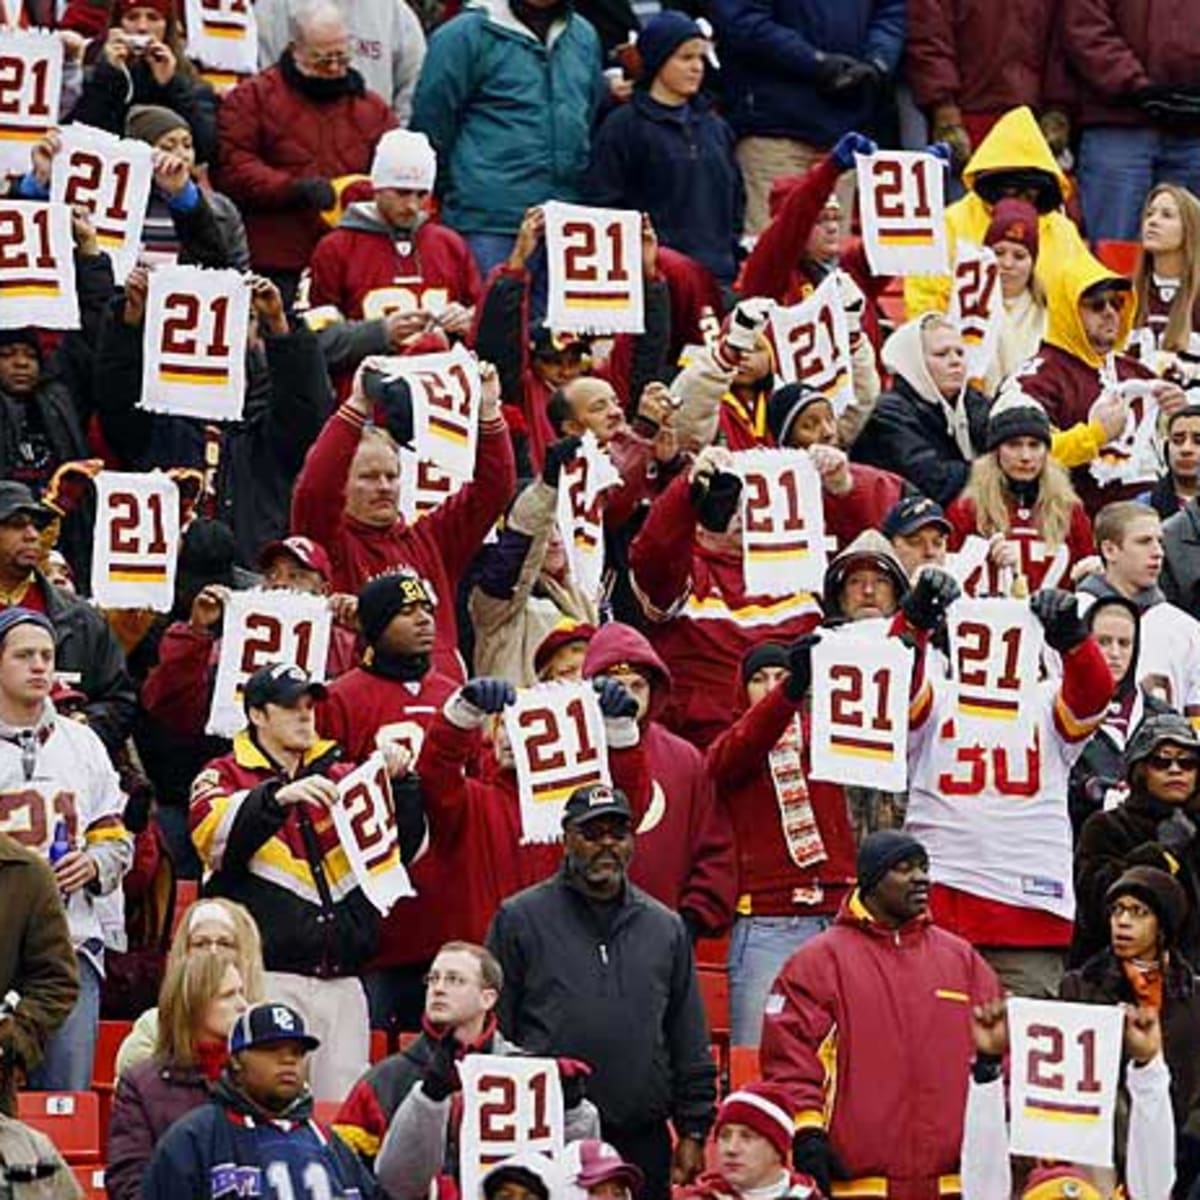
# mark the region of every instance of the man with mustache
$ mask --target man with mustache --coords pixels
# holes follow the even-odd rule
[[[788,1089],[796,1131],[792,1153],[794,1169],[812,1176],[825,1196],[831,1194],[831,1179],[849,1180],[848,1194],[857,1194],[853,1182],[887,1180],[887,1195],[895,1200],[935,1200],[946,1193],[941,1180],[958,1172],[969,1067],[973,1054],[971,1009],[1002,994],[990,966],[965,940],[933,925],[929,915],[929,856],[920,842],[902,831],[884,830],[869,835],[858,850],[856,890],[845,900],[834,927],[807,942],[785,965],[766,1004],[760,1053],[763,1077]]]

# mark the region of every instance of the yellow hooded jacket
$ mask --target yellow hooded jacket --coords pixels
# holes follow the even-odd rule
[[[976,178],[983,173],[1004,169],[1038,169],[1054,175],[1065,198],[1072,187],[1054,158],[1030,109],[1025,105],[1008,111],[988,133],[964,169],[963,180],[969,193],[946,209],[945,220],[951,262],[960,238],[982,246],[991,218],[991,208],[973,191]],[[1039,251],[1035,271],[1048,293],[1054,276],[1067,261],[1088,251],[1076,225],[1060,210],[1039,216]],[[906,314],[910,319],[927,311],[948,311],[951,281],[949,276],[908,276],[905,281]]]

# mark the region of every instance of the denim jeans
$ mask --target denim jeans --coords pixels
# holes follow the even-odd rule
[[[481,275],[485,278],[492,269],[506,261],[514,245],[515,237],[507,234],[481,233],[468,233],[463,235],[475,259]],[[546,312],[548,279],[545,252],[540,245],[527,262],[530,274],[529,319],[531,329],[542,321]]]
[[[731,937],[728,962],[730,979],[731,1041],[733,1045],[757,1046],[760,1040],[763,1011],[773,984],[781,969],[795,951],[832,924],[832,916],[738,917],[735,921]]]
[[[31,1090],[46,1091],[86,1091],[91,1088],[94,1054],[99,1022],[101,977],[89,959],[77,953],[80,987],[77,1000],[66,1020],[48,1039],[41,1064],[29,1075],[28,1085]]]
[[[1200,138],[1171,134],[1154,129],[1102,126],[1086,129],[1082,134],[1079,151],[1078,176],[1088,236],[1093,240],[1139,240],[1141,213],[1147,193],[1158,182],[1172,182],[1186,187],[1194,193],[1200,191]]]

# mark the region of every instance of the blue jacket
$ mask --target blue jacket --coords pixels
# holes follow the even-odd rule
[[[437,150],[444,222],[461,233],[515,233],[527,208],[551,199],[577,201],[589,157],[591,126],[606,88],[598,36],[586,19],[571,11],[554,26],[546,45],[514,17],[506,0],[483,0],[483,4],[460,14],[433,32],[414,97],[410,128],[426,133]]]
[[[312,1099],[307,1094],[295,1101],[280,1120],[267,1120],[256,1114],[224,1075],[215,1087],[212,1099],[176,1121],[159,1141],[142,1181],[142,1200],[216,1200],[221,1197],[260,1197],[264,1200],[285,1200],[297,1196],[326,1196],[334,1200],[376,1200],[381,1194],[375,1181],[352,1150],[335,1135],[312,1120]]]
[[[816,51],[844,54],[866,61],[877,60],[894,74],[902,55],[905,32],[905,0],[714,0],[712,14],[723,66],[722,77],[731,122],[738,135],[784,136],[828,148],[845,132],[871,125],[876,99],[860,89],[844,101],[835,101],[818,91],[812,83]]]
[[[680,107],[664,106],[639,87],[631,101],[614,110],[597,132],[586,188],[589,204],[634,209],[649,213],[661,243],[698,260],[723,284],[732,284],[737,269],[736,252],[743,219],[744,195],[741,174],[734,157],[735,136],[727,123],[713,112],[707,99],[699,97]]]

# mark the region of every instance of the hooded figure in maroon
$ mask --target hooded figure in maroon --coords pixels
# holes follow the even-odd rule
[[[692,936],[721,934],[732,922],[736,889],[733,827],[723,807],[717,803],[700,751],[667,729],[656,718],[667,702],[671,688],[671,674],[640,631],[615,621],[602,627],[591,640],[583,666],[584,677],[605,675],[623,684],[639,700],[639,723],[651,780],[650,805],[636,832],[636,853],[629,872],[632,882],[672,909],[679,912]]]

